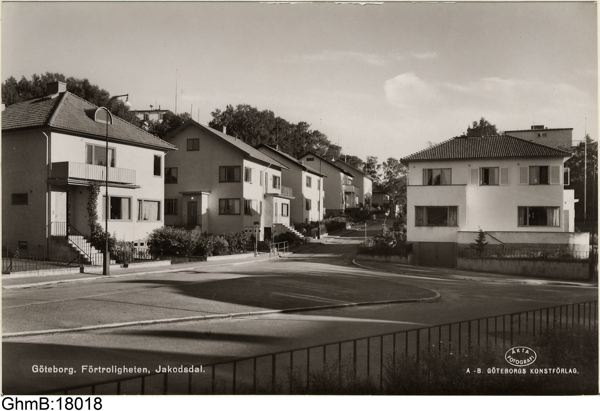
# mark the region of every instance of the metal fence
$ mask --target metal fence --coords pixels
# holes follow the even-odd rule
[[[38,258],[32,257],[21,257],[16,256],[12,257],[2,257],[2,274],[8,274],[16,272],[51,270],[62,270],[66,268],[78,267],[82,263],[79,258],[69,262],[53,261],[48,260],[42,257]]]
[[[327,372],[334,377],[339,385],[366,380],[379,389],[384,389],[386,365],[410,361],[417,364],[424,355],[449,355],[494,348],[506,350],[526,338],[538,336],[548,331],[558,329],[570,330],[581,328],[597,332],[597,300],[584,302],[554,306],[526,311],[492,316],[339,341],[254,356],[230,361],[204,364],[202,373],[173,374],[161,373],[123,378],[101,383],[71,387],[52,393],[59,394],[200,394],[292,394],[309,390],[314,376]]]
[[[289,246],[289,242],[285,241],[283,242],[272,243],[270,248],[269,255],[272,256],[278,256],[282,254],[288,253],[290,251]]]

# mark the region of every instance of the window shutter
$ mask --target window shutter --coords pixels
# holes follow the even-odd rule
[[[471,171],[471,184],[477,185],[478,183],[479,185],[479,169],[477,168],[472,168]]]
[[[527,167],[520,167],[520,184],[528,184],[529,177],[528,174],[529,168]]]
[[[508,185],[509,183],[509,168],[500,168],[500,185]]]
[[[555,185],[560,184],[560,166],[551,166],[550,169],[550,184],[551,184]]]

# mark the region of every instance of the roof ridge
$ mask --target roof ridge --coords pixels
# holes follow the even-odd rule
[[[107,107],[103,106],[99,106],[67,90],[63,94],[68,94],[84,102],[93,106],[97,109],[102,108],[106,108],[111,114],[112,117],[136,129],[141,131],[156,140],[159,140],[174,147],[172,144],[167,142],[161,138],[126,120],[117,115],[112,113]],[[62,101],[60,102],[64,101],[64,96]]]

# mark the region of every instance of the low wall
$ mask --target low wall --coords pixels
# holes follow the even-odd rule
[[[579,262],[575,261],[569,262],[537,260],[511,259],[502,259],[488,258],[482,259],[472,258],[457,258],[457,268],[467,270],[485,272],[489,272],[518,275],[549,278],[567,280],[589,280],[589,263],[586,261]]]
[[[385,262],[394,263],[409,264],[409,257],[400,256],[396,255],[380,255],[362,254],[358,254],[357,257],[360,261],[370,261]]]
[[[572,232],[541,232],[519,231],[487,231],[485,240],[491,245],[501,242],[512,247],[531,247],[532,245],[538,248],[562,246],[568,246],[575,250],[586,250],[589,245],[589,233],[585,232],[578,233]],[[478,235],[478,231],[459,231],[457,237],[458,244],[473,244]]]

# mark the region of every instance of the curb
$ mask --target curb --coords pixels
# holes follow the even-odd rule
[[[136,326],[176,323],[217,319],[238,318],[253,316],[259,316],[273,314],[301,312],[352,307],[406,303],[417,302],[432,302],[437,300],[442,296],[437,291],[427,289],[435,294],[431,297],[413,298],[405,299],[347,303],[294,308],[273,310],[265,310],[234,313],[214,314],[183,317],[152,320],[147,320],[78,327],[67,329],[57,329],[8,333],[3,333],[2,340],[13,338],[31,336],[59,334],[97,330],[112,329]]]
[[[454,278],[449,277],[445,278],[440,276],[435,278],[437,280],[460,280],[476,282],[483,282],[503,284],[543,285],[562,286],[586,288],[598,288],[597,284],[590,283],[568,282],[544,279],[530,278],[520,278],[500,279],[492,278],[470,277],[465,275],[451,274]],[[372,270],[380,270],[379,268],[366,266],[360,263],[355,258],[351,261],[355,265],[362,268]],[[415,274],[410,277],[426,280],[431,278],[430,277],[422,276]],[[374,262],[386,263],[383,261],[371,261]],[[396,274],[400,276],[404,274]]]
[[[157,274],[181,271],[187,269],[201,267],[201,265],[191,267],[180,267],[167,270],[147,271],[143,271],[119,274],[104,276],[96,274],[89,274],[93,277],[88,277],[69,279],[64,279],[42,282],[21,284],[9,285],[2,285],[2,289],[19,289],[32,288],[51,285],[55,285],[64,283],[93,281],[103,279],[117,279],[123,277],[138,276],[142,275]],[[214,267],[230,265],[236,265],[249,264],[274,259],[274,257],[269,257],[265,258],[257,258],[256,260],[246,261],[229,260],[220,264],[213,264],[208,267]],[[201,264],[202,262],[197,263]]]

